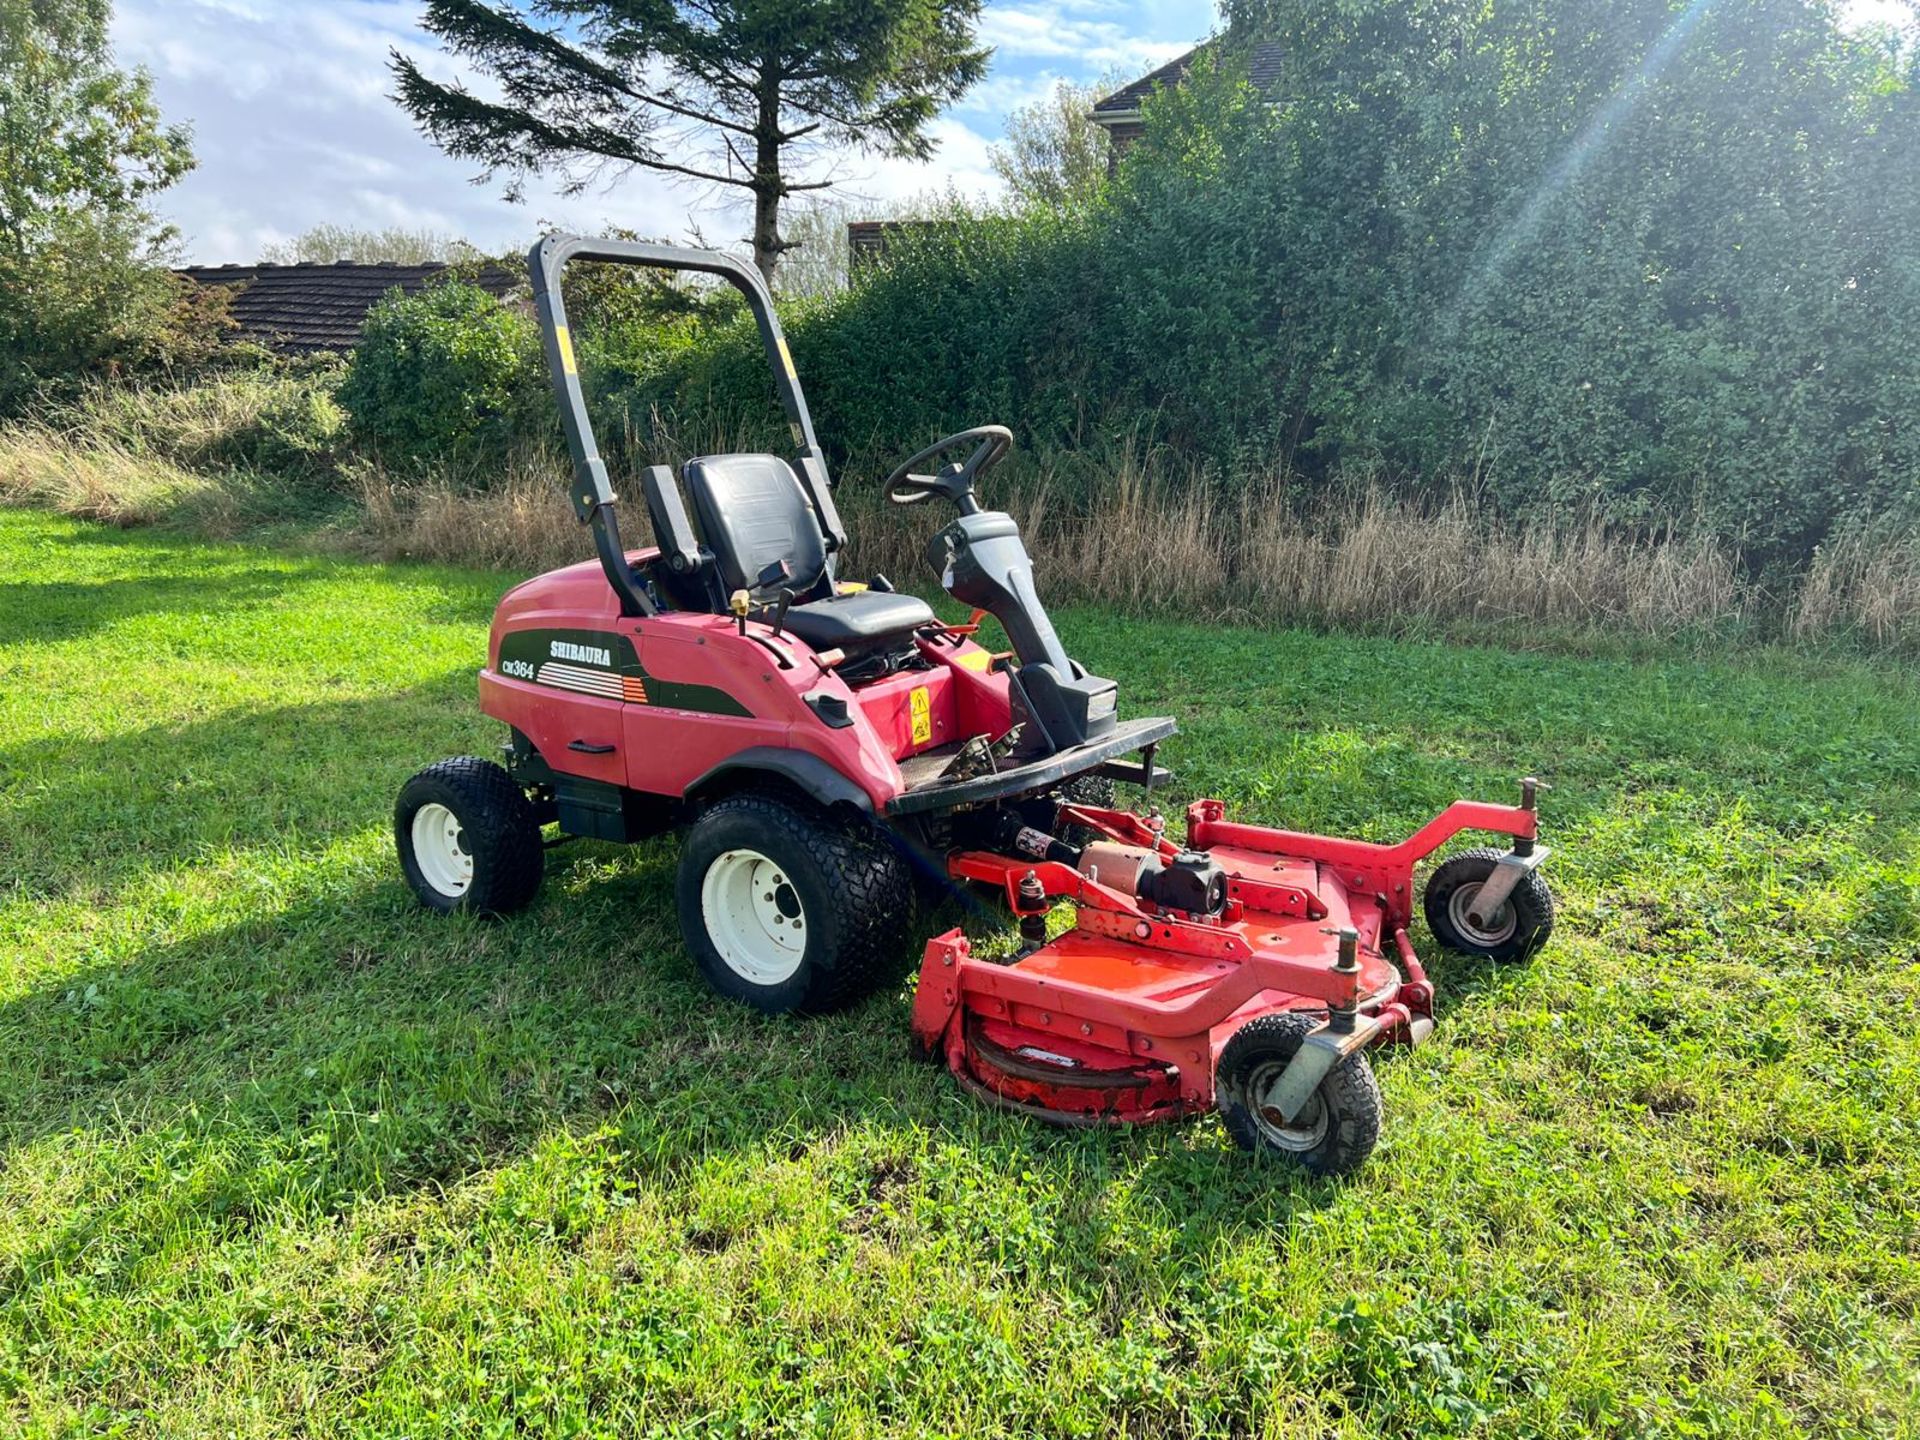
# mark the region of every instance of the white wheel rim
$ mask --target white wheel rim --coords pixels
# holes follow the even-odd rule
[[[1497,947],[1511,938],[1517,927],[1517,916],[1509,897],[1492,916],[1484,917],[1485,925],[1475,924],[1471,918],[1475,900],[1481,888],[1480,883],[1467,883],[1457,887],[1449,898],[1448,905],[1449,918],[1458,933],[1473,945],[1486,948]]]
[[[1246,1089],[1256,1127],[1265,1141],[1279,1149],[1296,1153],[1309,1152],[1317,1148],[1326,1138],[1329,1121],[1320,1086],[1316,1088],[1290,1123],[1277,1108],[1262,1103],[1268,1092],[1285,1071],[1288,1061],[1275,1059],[1256,1066],[1249,1078]]]
[[[444,805],[435,802],[423,805],[415,812],[411,827],[411,837],[416,865],[424,881],[439,894],[451,898],[463,896],[471,885],[474,874],[474,861],[465,829],[453,811]]]
[[[771,986],[786,982],[800,969],[806,950],[807,920],[796,889],[781,867],[757,851],[738,849],[724,852],[708,866],[701,887],[702,914],[707,933],[722,961],[736,974],[754,985]]]

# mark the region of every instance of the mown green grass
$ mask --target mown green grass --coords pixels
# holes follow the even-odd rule
[[[1443,1022],[1431,1047],[1380,1057],[1387,1134],[1365,1170],[1335,1184],[1249,1164],[1210,1122],[1152,1132],[1065,1134],[977,1106],[907,1054],[904,992],[829,1021],[765,1020],[709,997],[679,948],[670,908],[673,846],[563,848],[533,910],[505,924],[449,923],[416,910],[396,877],[386,825],[392,794],[420,762],[494,745],[472,685],[500,575],[380,567],[118,533],[13,510],[0,520],[0,1425],[26,1434],[1715,1435],[1915,1432],[1920,1126],[1920,687],[1910,673],[1831,660],[1577,660],[1368,640],[1062,616],[1075,653],[1122,681],[1129,710],[1180,713],[1179,791],[1219,794],[1256,819],[1391,837],[1460,793],[1507,797],[1521,772],[1545,773],[1560,932],[1534,963],[1506,970],[1432,954]]]

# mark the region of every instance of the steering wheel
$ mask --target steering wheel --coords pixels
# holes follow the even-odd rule
[[[945,437],[902,462],[883,484],[892,503],[904,505],[916,504],[936,495],[946,497],[965,511],[978,508],[972,497],[974,480],[1001,461],[1012,448],[1013,436],[1005,426],[988,425],[974,427]],[[964,461],[944,464],[935,475],[915,473],[917,467],[947,451],[976,441],[976,447]]]

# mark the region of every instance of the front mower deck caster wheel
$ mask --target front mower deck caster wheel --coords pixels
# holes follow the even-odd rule
[[[1444,948],[1501,962],[1524,959],[1546,943],[1554,924],[1554,900],[1543,876],[1536,870],[1527,874],[1492,916],[1476,916],[1475,896],[1506,852],[1492,848],[1479,848],[1456,855],[1435,869],[1424,892],[1424,913],[1430,929]]]
[[[435,763],[414,775],[401,790],[395,809],[395,842],[405,876],[422,903],[441,912],[465,911],[499,916],[522,908],[534,897],[542,878],[545,857],[538,820],[521,787],[499,765],[469,755]]]
[[[893,848],[859,824],[785,798],[743,793],[722,799],[705,810],[694,823],[683,845],[676,884],[677,908],[685,944],[715,991],[769,1013],[828,1011],[845,1007],[904,974],[911,961],[912,892],[908,866]]]
[[[1336,1063],[1291,1121],[1267,1102],[1270,1089],[1278,1081],[1303,1042],[1322,1023],[1319,1015],[1302,1012],[1281,1012],[1258,1017],[1239,1029],[1224,1046],[1215,1075],[1216,1102],[1228,1134],[1241,1149],[1294,1162],[1316,1176],[1333,1177],[1349,1174],[1367,1159],[1377,1142],[1383,1115],[1382,1098],[1365,1054],[1355,1053]]]

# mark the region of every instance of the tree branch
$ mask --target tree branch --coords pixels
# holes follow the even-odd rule
[[[645,168],[674,173],[719,184],[751,189],[752,182],[735,177],[710,173],[656,159],[636,159],[629,163]]]
[[[587,154],[606,160],[719,184],[747,188],[747,181],[669,161],[639,139],[592,123],[555,120],[483,101],[460,86],[430,81],[404,56],[395,54],[392,65],[400,84],[403,103],[441,147],[457,157],[479,160],[489,168],[528,171],[539,157]]]
[[[699,111],[667,101],[641,91],[628,89],[624,91],[638,101],[685,118],[743,135],[753,135],[752,127],[708,113]]]

